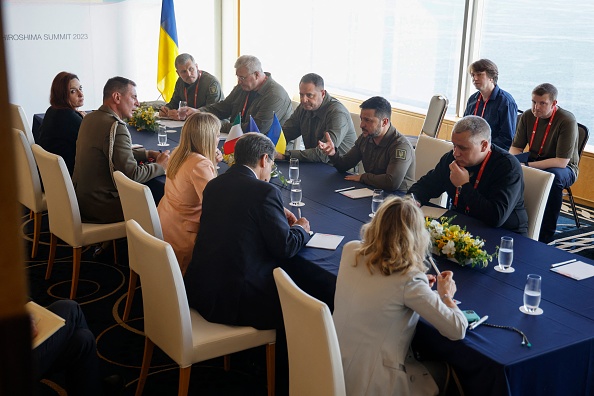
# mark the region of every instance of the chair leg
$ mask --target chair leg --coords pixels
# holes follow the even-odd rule
[[[137,273],[131,269],[130,270],[129,282],[127,296],[123,317],[123,321],[127,321],[129,317],[134,296],[138,277]]]
[[[137,385],[135,396],[142,396],[143,390],[146,380],[150,366],[150,364],[154,347],[154,343],[147,337],[145,337],[145,346],[142,364],[141,370]]]
[[[74,300],[76,297],[76,295],[78,284],[80,273],[81,256],[82,252],[82,247],[73,247],[73,259],[72,280],[70,296],[70,299]]]
[[[46,271],[45,280],[47,280],[50,278],[53,266],[57,244],[57,237],[52,233],[50,237],[50,248],[49,252],[48,265]]]
[[[41,228],[42,214],[41,212],[37,213],[34,213],[34,225],[33,242],[32,247],[31,258],[35,258],[37,254],[39,244],[40,234]]]
[[[29,215],[29,219],[33,219],[34,218],[34,214],[33,210],[30,210]]]
[[[118,265],[117,264],[117,252],[116,241],[115,239],[112,241],[113,245],[114,260],[114,264]]]
[[[224,371],[228,372],[229,370],[230,372],[230,355],[225,355],[224,358]]]
[[[189,366],[184,368],[180,368],[178,396],[187,396],[189,390],[189,386],[191,371],[192,366],[191,365]]]
[[[266,356],[267,374],[268,396],[275,396],[275,343],[271,343],[266,345]]]
[[[570,187],[569,187],[565,190],[567,190],[570,203],[573,213],[574,218],[576,225],[577,228],[580,228],[581,226],[579,218],[575,204],[574,198]]]

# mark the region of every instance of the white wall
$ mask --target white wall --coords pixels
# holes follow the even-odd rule
[[[33,114],[45,112],[49,104],[49,93],[52,80],[57,73],[63,70],[78,74],[85,93],[85,109],[95,109],[101,105],[103,86],[108,78],[119,75],[132,79],[137,83],[137,90],[140,101],[156,100],[159,96],[156,86],[157,61],[161,0],[123,0],[53,1],[35,2],[2,0],[4,23],[4,37],[8,73],[10,101],[23,106],[31,123]],[[218,0],[174,0],[180,53],[185,52],[192,53],[201,68],[218,76],[215,45],[221,41],[215,35],[215,5]]]

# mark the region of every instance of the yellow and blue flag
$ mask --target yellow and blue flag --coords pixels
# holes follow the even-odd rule
[[[175,16],[173,0],[162,0],[162,8],[161,13],[158,58],[157,83],[157,88],[162,95],[165,101],[169,102],[173,94],[177,79],[177,75],[174,63],[179,51]]]
[[[267,136],[269,137],[275,146],[277,152],[281,154],[285,154],[286,148],[286,140],[279,121],[275,113],[273,116],[273,121],[270,129]]]

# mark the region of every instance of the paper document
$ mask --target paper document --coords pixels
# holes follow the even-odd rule
[[[582,280],[594,276],[594,266],[580,261],[576,261],[576,262],[561,266],[549,269],[552,271],[577,280]]]
[[[331,250],[335,250],[343,239],[345,236],[318,233],[315,233],[313,237],[309,241],[306,245],[308,247],[326,249]]]
[[[373,190],[372,190],[368,188],[359,188],[361,189],[357,189],[345,191],[340,192],[340,194],[344,195],[350,198],[355,199],[367,197],[372,197],[373,195]]]
[[[162,118],[159,118],[159,124],[171,128],[179,128],[183,126],[184,125],[184,121],[175,120],[171,120]]]
[[[38,334],[33,340],[32,344],[33,348],[37,347],[52,335],[59,329],[65,325],[65,319],[64,319],[45,308],[31,301],[26,304],[26,308],[31,315],[32,315],[37,327]]]
[[[423,213],[424,216],[427,217],[431,218],[438,219],[444,215],[447,211],[447,209],[439,207],[426,206],[422,206],[421,209]]]

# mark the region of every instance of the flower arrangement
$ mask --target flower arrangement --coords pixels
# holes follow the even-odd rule
[[[473,237],[465,228],[451,223],[455,216],[448,218],[444,216],[439,219],[431,219],[427,217],[425,221],[426,227],[429,232],[433,252],[439,255],[445,255],[450,259],[454,259],[462,265],[469,264],[473,267],[475,266],[486,267],[493,259],[497,255],[498,251],[492,254],[488,254],[483,248],[484,244],[484,240],[479,237]]]
[[[152,132],[156,132],[159,126],[156,119],[155,112],[154,108],[143,103],[133,112],[133,116],[127,121],[130,125],[135,127],[139,131],[143,130],[145,129]]]

